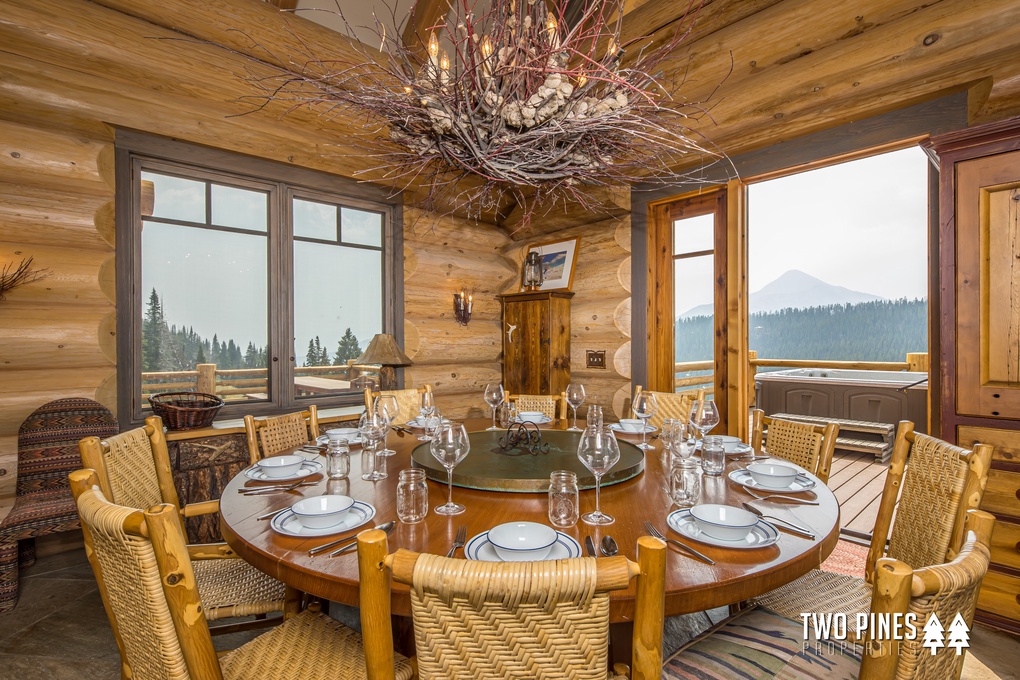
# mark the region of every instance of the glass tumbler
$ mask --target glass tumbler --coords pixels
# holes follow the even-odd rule
[[[375,481],[386,478],[388,475],[386,468],[386,457],[377,454],[376,449],[377,443],[369,446],[367,442],[363,445],[361,462],[362,468],[362,472],[361,479],[368,481]]]
[[[424,470],[415,468],[401,470],[398,475],[398,482],[396,492],[396,509],[399,521],[406,524],[415,524],[422,521],[428,513],[428,490]]]
[[[703,440],[702,463],[703,469],[705,474],[714,475],[720,475],[724,471],[726,462],[725,457],[725,449],[721,437],[717,436],[705,436]]]
[[[683,460],[672,466],[670,470],[670,484],[669,489],[670,497],[674,504],[681,508],[689,508],[698,503],[701,490],[701,482],[698,467],[694,460]]]
[[[576,473],[570,471],[559,470],[550,473],[550,483],[548,495],[548,516],[551,524],[556,527],[565,528],[576,526],[579,515],[579,496]]]
[[[327,477],[331,479],[344,479],[348,478],[350,471],[350,450],[347,438],[330,438],[328,444],[326,453],[327,473]]]

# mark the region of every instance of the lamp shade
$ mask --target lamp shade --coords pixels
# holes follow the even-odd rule
[[[398,346],[394,337],[390,334],[379,333],[375,335],[366,349],[356,362],[358,364],[375,364],[385,366],[409,366],[414,364]]]

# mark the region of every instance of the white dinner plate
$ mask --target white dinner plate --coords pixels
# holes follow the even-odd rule
[[[346,438],[349,445],[362,444],[362,439],[360,433],[357,433],[352,436]],[[328,436],[324,435],[321,435],[316,438],[316,444],[322,446],[328,446],[329,440]]]
[[[610,429],[619,434],[632,435],[638,435],[642,434],[641,430],[633,431],[625,429],[617,423],[615,423],[610,425]],[[657,426],[647,425],[643,428],[645,433],[652,433],[658,430]]]
[[[779,532],[774,526],[762,519],[753,526],[745,538],[736,541],[717,539],[706,534],[699,529],[690,513],[689,509],[684,508],[673,512],[667,518],[667,524],[674,531],[687,538],[710,545],[727,548],[746,549],[760,548],[775,544],[779,539]]]
[[[748,444],[741,442],[724,442],[727,456],[742,456],[750,454],[754,452],[753,448]],[[695,450],[700,451],[702,442],[698,440],[695,445]]]
[[[415,420],[411,420],[404,424],[410,428],[420,430],[424,430],[426,427]],[[443,424],[449,424],[450,420],[443,418]]]
[[[752,490],[764,492],[793,493],[807,491],[816,486],[816,482],[803,473],[799,473],[792,483],[787,487],[767,487],[762,485],[755,481],[749,471],[745,469],[738,469],[730,472],[728,476],[734,482]]]
[[[519,415],[515,422],[519,424],[527,422],[528,423],[536,424],[537,425],[550,423],[553,420],[550,416],[542,415],[537,421],[529,420],[526,421],[521,419]]]
[[[256,481],[265,482],[282,482],[295,481],[321,471],[323,467],[322,463],[316,460],[305,460],[296,473],[288,476],[280,477],[268,477],[258,465],[252,466],[244,471],[244,475],[248,478]]]
[[[465,557],[470,560],[497,562],[503,561],[496,552],[494,547],[488,540],[488,532],[483,532],[470,539],[464,549]],[[561,532],[557,532],[557,539],[545,560],[553,560],[579,557],[581,553],[581,546],[575,539]]]
[[[289,509],[284,511],[272,518],[270,527],[276,532],[284,535],[296,537],[320,537],[345,532],[363,525],[370,521],[376,514],[376,510],[372,505],[362,501],[356,501],[350,509],[344,521],[330,527],[318,528],[309,528],[302,525],[296,515]]]

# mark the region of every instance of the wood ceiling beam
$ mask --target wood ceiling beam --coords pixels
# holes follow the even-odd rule
[[[416,54],[424,61],[426,53],[428,37],[431,31],[438,26],[445,25],[445,21],[450,9],[449,0],[416,0],[406,23],[401,37],[404,46]]]

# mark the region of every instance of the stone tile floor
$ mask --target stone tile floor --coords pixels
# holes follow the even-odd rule
[[[12,611],[0,614],[0,680],[117,680],[120,676],[119,655],[94,578],[83,551],[79,549],[43,557],[21,575],[21,593],[18,604]],[[1015,663],[1020,656],[1020,639],[985,627],[976,627],[973,632],[971,653],[967,657],[963,677],[967,680],[1013,680],[1019,678]],[[257,632],[213,637],[217,648],[230,649],[240,645]]]

